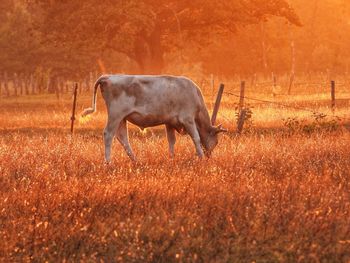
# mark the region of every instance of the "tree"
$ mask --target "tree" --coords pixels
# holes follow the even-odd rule
[[[265,73],[265,76],[271,76],[272,72],[278,75],[293,74],[294,69],[297,77],[305,73],[311,75],[328,72],[330,77],[335,78],[337,74],[346,74],[350,69],[350,52],[349,48],[350,42],[350,2],[345,0],[314,0],[310,1],[296,0],[289,0],[290,4],[298,15],[302,26],[293,26],[285,19],[278,17],[257,23],[238,27],[237,32],[224,39],[220,38],[201,51],[196,51],[197,61],[202,61],[207,73],[221,74],[227,76],[238,74],[246,78],[255,73]],[[264,27],[264,37],[261,28],[262,23]],[[262,48],[262,39],[264,39],[264,49]]]
[[[2,71],[6,70],[11,71],[29,71],[33,70],[33,63],[31,63],[36,56],[39,49],[39,44],[33,33],[30,30],[31,17],[24,5],[20,2],[15,2],[11,0],[5,0],[0,2],[0,59],[2,62],[0,65],[0,70]]]
[[[34,28],[44,36],[46,46],[56,46],[69,61],[76,57],[78,51],[81,59],[88,58],[86,62],[108,56],[106,53],[112,50],[122,53],[137,63],[141,72],[160,73],[165,65],[164,55],[172,50],[181,48],[189,42],[195,43],[198,47],[208,45],[215,36],[220,36],[236,31],[237,27],[258,22],[262,20],[266,20],[271,16],[278,16],[286,18],[290,23],[300,24],[297,16],[291,7],[283,0],[250,0],[228,1],[194,0],[190,2],[182,0],[159,1],[151,0],[138,1],[134,0],[109,0],[103,1],[91,0],[82,2],[77,0],[67,1],[52,1],[36,0],[31,3],[31,9],[35,17]]]

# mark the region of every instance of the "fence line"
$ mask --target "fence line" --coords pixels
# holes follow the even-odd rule
[[[271,101],[254,98],[245,96],[243,96],[244,99],[261,102],[264,104],[273,104],[281,106],[288,108],[291,108],[299,110],[306,111],[313,113],[318,113],[317,111],[313,110],[310,109],[305,107],[295,106],[278,102]],[[225,94],[233,96],[240,98],[242,97],[240,95],[229,92],[224,92]]]
[[[250,97],[244,96],[244,99],[261,102],[263,103],[259,105],[266,104],[273,104],[285,107],[286,108],[290,108],[298,110],[306,111],[316,115],[317,114],[325,116],[327,116],[328,115],[322,112],[310,109],[305,107],[295,106],[288,104],[277,102],[266,100],[259,99]],[[241,95],[235,94],[231,92],[224,92],[224,94],[225,94],[239,98],[241,98]],[[343,120],[347,118],[347,116],[339,117],[341,116],[335,115],[333,110],[333,117],[335,117],[339,119],[343,119]],[[226,117],[228,116],[221,116],[228,121],[230,119]]]
[[[74,91],[73,90],[73,83],[78,82],[78,93],[81,94],[83,92],[91,91],[93,84],[95,78],[96,80],[98,73],[96,72],[91,72],[83,77],[77,77],[75,80],[52,74],[45,71],[41,71],[29,73],[10,73],[6,72],[0,72],[0,97],[18,96],[47,93],[54,94],[58,97],[62,94]],[[281,89],[287,86],[288,82],[287,78],[283,76],[278,77],[274,73],[272,79],[266,78],[257,78],[255,73],[252,80],[246,82],[246,86],[257,90],[262,89],[266,92],[271,92],[275,96],[289,95],[281,93]],[[303,77],[294,82],[293,81],[293,86],[311,86],[309,90],[314,90],[315,87],[319,87],[323,89],[328,81],[326,78],[313,78],[308,81]],[[214,78],[213,74],[210,79],[202,78],[197,80],[204,93],[208,92],[214,97]],[[338,78],[337,83],[337,87],[341,87],[343,91],[345,87],[350,86],[350,78],[343,76]],[[233,78],[222,81],[228,86],[238,86],[242,82],[237,81],[237,78]],[[272,89],[266,90],[264,89],[269,87]],[[219,80],[216,77],[215,82]]]

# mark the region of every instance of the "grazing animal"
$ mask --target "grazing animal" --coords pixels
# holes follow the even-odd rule
[[[112,141],[115,134],[129,156],[132,160],[136,160],[135,156],[131,148],[128,140],[127,121],[136,125],[142,129],[165,124],[170,155],[174,157],[175,131],[181,132],[185,132],[191,136],[196,149],[197,155],[202,158],[205,154],[209,157],[212,151],[218,143],[218,134],[227,131],[220,126],[212,127],[209,115],[200,90],[190,79],[183,77],[167,76],[123,75],[102,75],[96,82],[94,86],[92,108],[85,109],[81,117],[91,114],[96,111],[96,94],[99,86],[107,108],[108,116],[108,121],[104,130],[105,160],[110,163]]]

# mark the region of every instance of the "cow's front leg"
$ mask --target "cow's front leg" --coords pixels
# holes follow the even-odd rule
[[[184,126],[187,132],[191,137],[195,145],[196,151],[198,156],[201,158],[204,156],[204,153],[202,148],[201,145],[200,137],[196,126],[194,120],[191,120],[184,123]]]
[[[167,138],[169,146],[169,151],[171,159],[172,158],[174,157],[174,147],[176,140],[175,133],[175,129],[172,127],[168,125],[166,125]]]
[[[130,146],[128,139],[127,123],[125,119],[123,120],[122,120],[117,131],[117,138],[124,148],[127,154],[132,161],[136,161],[136,158]]]
[[[111,159],[111,150],[113,138],[118,126],[119,126],[120,122],[120,119],[118,118],[113,118],[109,116],[108,119],[107,126],[105,127],[103,135],[104,135],[105,153],[105,161],[108,163],[110,163]]]

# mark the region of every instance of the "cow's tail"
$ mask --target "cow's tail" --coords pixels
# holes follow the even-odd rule
[[[86,117],[86,116],[94,113],[95,111],[96,113],[96,108],[97,94],[97,90],[99,86],[101,83],[102,77],[100,77],[95,83],[94,87],[93,92],[92,107],[86,109],[82,112],[81,117]]]

